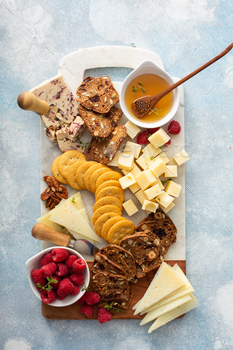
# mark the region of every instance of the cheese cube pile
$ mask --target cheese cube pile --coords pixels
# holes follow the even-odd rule
[[[129,188],[132,193],[134,193],[137,199],[142,204],[142,209],[148,213],[155,212],[160,207],[167,214],[174,206],[175,208],[174,199],[179,197],[181,190],[181,185],[171,179],[178,177],[178,167],[180,166],[190,159],[185,150],[183,150],[172,157],[176,164],[170,164],[170,160],[160,147],[162,146],[170,140],[170,136],[161,128],[148,138],[149,144],[142,149],[142,146],[136,143],[129,141],[127,142],[123,152],[118,152],[112,161],[109,165],[118,166],[124,174],[125,176],[119,180],[123,190],[124,189]],[[127,122],[126,125],[128,131],[128,135],[133,138],[139,133],[140,129],[131,122]],[[168,179],[162,182],[160,178],[162,176]],[[166,187],[164,188],[163,182],[166,183]],[[130,210],[130,215],[132,215],[133,210]]]

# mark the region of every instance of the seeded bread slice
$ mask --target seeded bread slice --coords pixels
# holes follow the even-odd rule
[[[110,260],[105,256],[99,253],[97,253],[94,258],[93,264],[92,265],[91,270],[93,274],[94,275],[100,272],[105,272],[110,273],[114,275],[121,275],[126,277],[127,279],[128,277],[126,271],[119,265]]]

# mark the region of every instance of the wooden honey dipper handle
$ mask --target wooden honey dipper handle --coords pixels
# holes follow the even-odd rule
[[[49,105],[47,102],[36,97],[33,93],[25,91],[25,92],[20,93],[17,99],[17,104],[18,102],[19,107],[25,110],[33,111],[38,114],[41,115],[45,115],[48,113],[49,109]]]
[[[41,223],[36,223],[33,227],[31,232],[33,237],[39,240],[43,240],[49,242],[62,246],[66,247],[70,247],[69,246],[71,240],[71,238],[70,236],[57,231]]]

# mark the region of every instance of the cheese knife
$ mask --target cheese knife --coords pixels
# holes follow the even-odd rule
[[[18,102],[19,107],[25,110],[33,111],[38,114],[41,115],[46,115],[49,111],[49,105],[46,101],[42,100],[37,97],[32,93],[27,91],[20,93],[17,99],[17,104]]]

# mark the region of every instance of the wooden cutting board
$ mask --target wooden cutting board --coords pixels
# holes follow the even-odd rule
[[[81,310],[82,305],[75,303],[69,306],[63,307],[55,307],[42,303],[41,302],[42,308],[42,314],[46,319],[63,320],[73,319],[74,320],[78,320],[97,319],[97,307],[94,307],[94,312],[92,317],[90,318],[80,313],[80,308]],[[122,312],[111,311],[113,319],[141,319],[145,316],[133,315],[132,307],[142,298],[155,274],[155,270],[150,272],[143,278],[139,279],[137,283],[130,286],[134,294],[133,298],[130,305],[129,309]],[[165,261],[172,266],[177,263],[181,268],[184,273],[186,273],[186,261]],[[93,263],[89,262],[88,264],[89,266]]]

